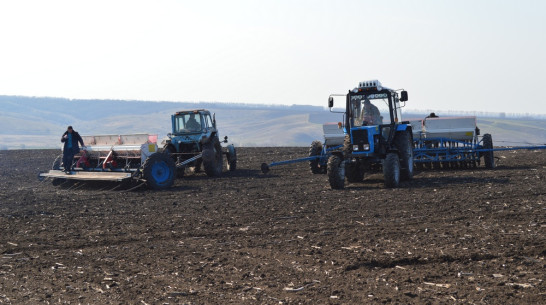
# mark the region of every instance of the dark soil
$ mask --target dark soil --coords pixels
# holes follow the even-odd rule
[[[497,169],[440,170],[417,171],[413,181],[402,183],[400,189],[385,189],[381,174],[367,176],[363,183],[351,184],[344,190],[330,190],[326,175],[312,175],[307,163],[274,168],[266,176],[259,171],[261,163],[305,156],[308,148],[243,148],[238,151],[239,163],[235,172],[225,172],[221,178],[209,178],[203,173],[187,175],[167,191],[138,190],[129,192],[109,189],[112,185],[99,183],[53,186],[50,181],[38,182],[37,173],[49,169],[58,151],[48,150],[0,151],[0,304],[312,304],[544,304],[546,297],[546,151],[498,152]]]

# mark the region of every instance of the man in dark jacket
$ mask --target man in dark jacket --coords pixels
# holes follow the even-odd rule
[[[80,149],[78,144],[81,144],[81,146],[85,146],[83,140],[79,134],[79,133],[73,130],[72,126],[68,126],[67,130],[62,137],[60,141],[64,143],[63,152],[63,164],[65,171],[65,173],[70,174],[74,157],[75,154],[79,153]]]

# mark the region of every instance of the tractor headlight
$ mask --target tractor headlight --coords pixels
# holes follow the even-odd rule
[[[370,145],[368,144],[363,144],[363,150],[367,151],[370,150]]]
[[[353,151],[358,151],[359,149],[358,145],[353,145]]]

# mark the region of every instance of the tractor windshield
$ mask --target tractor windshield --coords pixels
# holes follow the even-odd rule
[[[351,96],[351,102],[354,121],[354,126],[379,125],[383,124],[384,115],[388,121],[390,117],[388,95],[387,93],[374,93],[372,94],[364,94]]]
[[[201,115],[198,113],[187,113],[181,114],[176,116],[175,123],[175,132],[180,133],[199,132],[202,128]]]

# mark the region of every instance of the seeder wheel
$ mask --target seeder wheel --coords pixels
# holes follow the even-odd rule
[[[175,175],[175,166],[174,162],[170,156],[166,154],[160,153],[154,153],[146,160],[143,166],[143,176],[148,186],[149,187],[155,190],[160,190],[168,188],[174,183]]]

